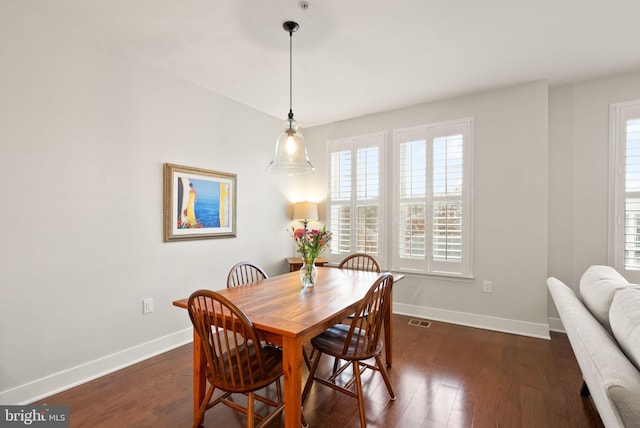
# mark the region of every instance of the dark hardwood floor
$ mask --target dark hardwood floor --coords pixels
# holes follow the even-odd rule
[[[407,324],[411,317],[394,315],[394,365],[388,372],[398,400],[390,401],[379,374],[367,371],[362,379],[367,397],[366,411],[368,427],[506,427],[603,427],[591,399],[580,396],[581,374],[565,334],[553,333],[550,341],[435,322],[427,328]],[[69,405],[71,427],[189,427],[192,420],[192,398],[191,345],[187,345],[40,401],[38,403]],[[357,401],[316,383],[304,407],[304,413],[311,427],[359,427]],[[244,427],[244,416],[220,404],[207,412],[204,427]],[[283,427],[282,417],[271,422],[270,427]],[[333,362],[327,358],[322,365],[327,371]]]

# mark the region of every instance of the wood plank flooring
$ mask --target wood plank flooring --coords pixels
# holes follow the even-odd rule
[[[366,410],[368,427],[430,428],[449,427],[532,427],[603,427],[591,399],[580,396],[581,374],[565,334],[553,333],[550,341],[434,322],[428,328],[409,325],[410,317],[394,315],[394,365],[388,371],[397,399],[391,402],[379,374],[367,371],[362,379],[367,398]],[[192,360],[191,345],[187,345],[40,401],[38,403],[69,405],[71,427],[168,427],[190,427],[192,419]],[[315,383],[304,407],[304,412],[310,427],[359,427],[357,400]],[[220,404],[207,412],[204,427],[245,427],[245,417]],[[268,425],[272,428],[283,426],[283,418],[277,418]],[[326,357],[320,365],[327,371],[332,361]]]

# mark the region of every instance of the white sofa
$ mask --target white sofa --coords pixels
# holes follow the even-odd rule
[[[640,427],[640,287],[629,283],[614,268],[607,266],[591,266],[581,278],[579,296],[570,288],[552,276],[547,281],[548,288],[559,313],[584,379],[582,395],[590,394],[604,424],[607,428],[616,427]]]

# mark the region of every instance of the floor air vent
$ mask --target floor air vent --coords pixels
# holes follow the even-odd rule
[[[412,319],[407,323],[410,325],[422,327],[427,328],[429,327],[431,323],[429,321],[417,319]]]

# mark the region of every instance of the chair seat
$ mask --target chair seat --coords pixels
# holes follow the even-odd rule
[[[258,376],[259,372],[259,361],[256,357],[255,347],[252,343],[248,343],[249,352],[241,352],[239,364],[234,360],[234,365],[225,367],[225,378],[228,379],[232,376],[231,369],[235,372],[233,375],[240,379],[245,379],[245,387],[228,385],[222,378],[214,378],[212,372],[208,371],[209,380],[214,385],[230,392],[237,393],[244,393],[265,387],[283,375],[282,356],[282,350],[271,346],[263,346],[262,351],[265,371],[264,376]],[[225,359],[230,358],[225,351],[221,357]],[[235,353],[230,357],[235,360],[236,356]],[[251,380],[251,373],[255,375]]]
[[[348,347],[347,352],[343,352],[350,328],[350,325],[340,324],[336,324],[315,337],[311,341],[313,347],[326,354],[346,360],[365,360],[373,357],[377,355],[382,351],[383,343],[380,339],[375,348],[368,352],[362,349],[362,342],[358,343],[358,337],[360,332],[360,328],[355,328]]]

